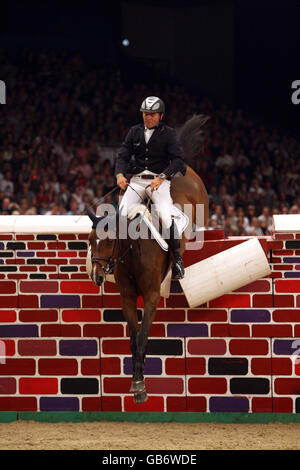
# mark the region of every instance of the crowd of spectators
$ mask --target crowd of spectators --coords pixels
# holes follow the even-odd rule
[[[6,57],[4,51],[0,51],[1,68],[7,91],[6,106],[1,106],[0,125],[0,214],[83,214],[85,205],[95,204],[115,186],[113,162],[103,157],[103,146],[119,146],[129,127],[140,121],[139,106],[144,97],[150,95],[159,95],[166,103],[166,124],[178,128],[192,115],[202,113],[210,115],[203,154],[188,162],[202,178],[208,191],[210,203],[210,216],[209,227],[214,228],[224,228],[227,236],[242,235],[262,235],[270,233],[272,213],[298,213],[300,205],[300,143],[293,137],[249,119],[239,110],[233,111],[224,105],[217,106],[208,98],[196,95],[180,85],[163,81],[150,84],[128,83],[123,79],[121,70],[107,67],[101,68],[90,68],[79,54],[70,55],[52,50],[33,52],[23,48],[12,61]],[[116,193],[107,197],[106,201],[118,205]]]

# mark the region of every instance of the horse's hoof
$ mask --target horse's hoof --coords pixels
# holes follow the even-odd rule
[[[130,391],[130,393],[141,393],[145,391],[145,385],[144,380],[140,381],[132,381]]]
[[[146,402],[148,398],[146,391],[142,391],[144,392],[136,394],[134,396],[134,401],[136,404],[140,404]]]

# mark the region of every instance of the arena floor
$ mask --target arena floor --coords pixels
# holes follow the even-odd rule
[[[49,423],[30,421],[17,421],[9,423],[0,423],[0,450],[7,450],[161,450],[300,450],[300,423],[237,424],[217,423],[157,423],[111,422]]]

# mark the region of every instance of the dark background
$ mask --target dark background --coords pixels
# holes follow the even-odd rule
[[[225,103],[234,109],[241,108],[284,129],[297,132],[300,108],[291,102],[291,83],[300,78],[299,63],[299,51],[300,1],[269,1],[265,0],[193,1],[96,1],[86,0],[77,4],[55,0],[31,1],[12,0],[8,3],[1,3],[1,15],[0,46],[13,58],[18,48],[25,47],[31,49],[52,48],[81,53],[92,64],[122,67],[131,80],[157,80],[172,79],[187,86],[197,93],[209,96],[218,104]],[[122,38],[128,38],[131,44],[126,48],[122,46]]]

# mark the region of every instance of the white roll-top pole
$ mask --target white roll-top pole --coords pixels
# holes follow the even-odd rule
[[[268,261],[260,243],[257,238],[253,238],[240,244],[190,266],[185,269],[185,277],[179,281],[186,297],[190,307],[196,307],[225,294],[233,291],[252,282],[270,274],[271,270]]]

